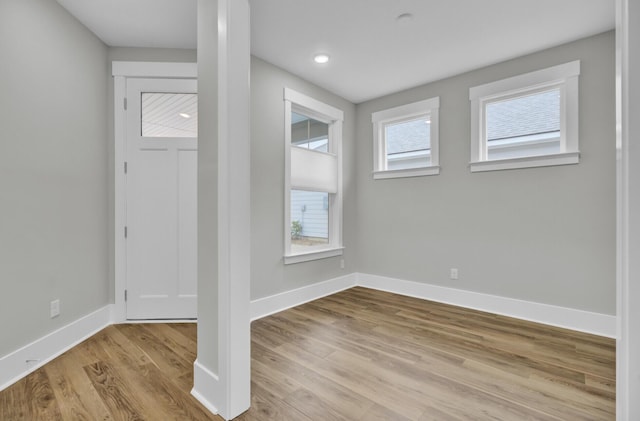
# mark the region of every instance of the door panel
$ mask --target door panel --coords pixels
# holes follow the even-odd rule
[[[196,318],[197,268],[197,149],[197,123],[191,120],[197,117],[197,101],[194,105],[195,80],[173,79],[127,79],[127,172],[126,176],[127,262],[127,319],[171,319]]]
[[[197,150],[179,150],[178,155],[178,226],[178,275],[180,280],[179,285],[178,295],[182,297],[191,296],[196,296],[197,292],[197,243],[193,240],[197,238],[197,207],[192,205],[197,203],[197,172],[192,170],[197,167]]]

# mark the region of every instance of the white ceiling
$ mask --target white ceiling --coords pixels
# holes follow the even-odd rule
[[[196,48],[197,30],[197,0],[56,0],[81,22],[108,45],[117,47],[191,48]]]
[[[615,24],[615,0],[302,0],[250,0],[252,24],[252,53],[257,56],[356,103],[464,72],[612,29]],[[109,46],[196,48],[196,0],[57,0]],[[320,66],[313,62],[313,55],[322,52],[332,57],[329,63]],[[397,21],[397,16],[409,12],[414,18]]]

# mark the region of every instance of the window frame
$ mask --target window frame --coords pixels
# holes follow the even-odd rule
[[[574,164],[578,164],[580,159],[579,144],[579,88],[580,60],[571,62],[520,75],[473,87],[469,89],[469,96],[471,111],[470,139],[471,159],[469,164],[471,172],[477,172],[512,169]],[[500,159],[488,159],[486,120],[486,108],[487,104],[503,101],[550,90],[559,88],[560,94],[560,153]]]
[[[284,88],[284,120],[285,134],[284,138],[285,160],[284,205],[284,265],[291,264],[327,258],[342,255],[344,249],[342,241],[342,206],[343,202],[342,175],[342,131],[344,116],[343,111],[289,88]],[[329,241],[328,245],[315,247],[307,252],[299,253],[293,253],[291,249],[291,190],[301,190],[291,188],[291,148],[298,147],[291,144],[291,115],[292,111],[328,124],[328,152],[323,152],[307,150],[311,153],[334,155],[337,161],[337,193],[329,193],[328,207],[329,223],[328,231]]]
[[[439,97],[431,98],[391,108],[372,113],[373,135],[373,179],[382,179],[438,175],[440,171],[439,160],[439,110],[440,102]],[[430,119],[430,147],[431,161],[430,165],[413,168],[390,170],[386,169],[387,163],[385,127],[391,124],[399,124],[428,115]]]

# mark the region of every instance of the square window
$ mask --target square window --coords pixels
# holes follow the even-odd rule
[[[394,170],[427,167],[431,165],[430,128],[431,124],[429,115],[425,115],[417,118],[402,122],[395,122],[384,124],[384,136],[386,145],[386,166],[387,170]]]
[[[469,95],[471,103],[471,160],[470,167],[472,172],[546,166],[574,164],[579,163],[578,134],[578,79],[580,72],[580,61],[576,61],[470,88]]]
[[[373,113],[372,118],[374,129],[374,179],[377,179],[434,175],[439,173],[438,158],[438,119],[439,97],[429,99]]]
[[[556,154],[561,153],[560,136],[561,131],[560,122],[560,101],[561,93],[559,87],[550,90],[487,103],[485,111],[487,150],[487,159],[492,160]]]

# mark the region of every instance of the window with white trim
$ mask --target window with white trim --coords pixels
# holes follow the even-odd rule
[[[285,264],[295,263],[341,255],[343,251],[342,242],[342,136],[343,111],[290,89],[284,88],[285,116],[285,247],[284,260]]]
[[[469,97],[471,104],[471,158],[470,167],[472,172],[559,165],[574,164],[579,163],[578,113],[578,80],[580,72],[580,61],[575,61],[545,69],[474,87],[469,90]]]
[[[439,97],[433,98],[372,113],[372,118],[374,138],[374,168],[373,175],[375,179],[422,176],[439,174],[439,159],[438,152],[439,140],[438,127]]]

